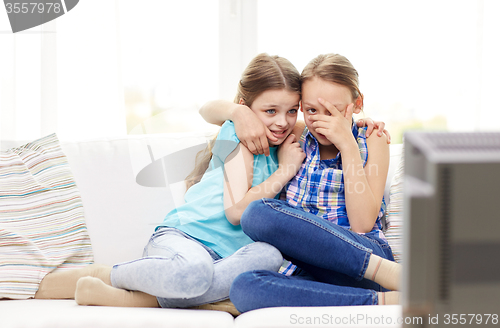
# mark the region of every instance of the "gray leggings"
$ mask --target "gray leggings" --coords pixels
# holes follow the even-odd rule
[[[241,273],[253,270],[266,270],[277,271],[281,265],[283,260],[280,252],[271,245],[261,242],[252,243],[241,248],[229,257],[222,258],[211,249],[177,229],[164,227],[154,233],[144,250],[143,258],[136,260],[115,265],[111,272],[111,282],[114,287],[130,290],[140,291],[156,296],[161,307],[170,308],[182,308],[195,306],[227,299],[232,282]]]

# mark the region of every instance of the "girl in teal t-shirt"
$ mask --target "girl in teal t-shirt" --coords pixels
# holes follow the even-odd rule
[[[224,123],[207,156],[197,166],[187,180],[188,190],[185,196],[186,203],[167,214],[165,220],[156,230],[144,250],[143,258],[109,267],[95,264],[79,270],[49,274],[43,279],[35,298],[71,298],[73,293],[78,304],[91,305],[165,307],[191,307],[227,299],[232,282],[240,273],[256,269],[277,271],[283,262],[279,251],[266,243],[255,243],[243,233],[239,224],[241,215],[251,201],[263,198],[274,198],[296,173],[305,156],[292,131],[295,125],[299,108],[301,82],[299,73],[289,61],[280,57],[261,54],[253,59],[245,70],[238,85],[238,93],[234,102],[250,108],[269,130],[268,137],[271,146],[270,154],[253,155],[246,145],[241,144],[235,133],[234,125],[230,120]]]
[[[227,120],[222,126],[219,132],[212,151],[213,155],[208,168],[200,182],[192,186],[185,194],[185,203],[168,213],[164,221],[156,230],[161,230],[165,227],[173,227],[195,238],[203,244],[211,248],[219,256],[224,258],[234,253],[243,246],[253,242],[247,235],[243,233],[240,225],[232,224],[226,217],[224,209],[224,164],[228,155],[238,147],[239,141],[236,135],[233,122]],[[270,147],[270,156],[260,155],[253,156],[253,176],[252,187],[260,185],[278,169],[277,147]]]

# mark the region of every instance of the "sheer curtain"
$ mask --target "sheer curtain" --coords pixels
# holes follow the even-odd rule
[[[6,13],[1,11],[0,22],[0,140],[31,140],[52,133],[57,133],[60,140],[76,140],[125,135],[126,129],[121,78],[121,66],[118,38],[118,1],[107,1],[88,0],[79,2],[76,8],[57,19],[37,27],[25,31],[12,34]]]

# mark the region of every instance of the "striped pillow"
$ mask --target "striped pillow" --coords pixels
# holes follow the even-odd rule
[[[53,134],[23,146],[0,152],[0,298],[23,299],[34,297],[40,282],[46,274],[57,268],[72,268],[90,264],[93,260],[91,245],[84,219],[82,201],[65,156],[61,149],[56,135]]]
[[[404,145],[401,154],[401,158],[397,168],[392,179],[390,187],[389,203],[387,207],[387,214],[390,226],[385,233],[385,236],[392,250],[394,258],[398,262],[402,263],[402,250],[403,246],[402,242],[403,226],[403,204],[404,162]]]

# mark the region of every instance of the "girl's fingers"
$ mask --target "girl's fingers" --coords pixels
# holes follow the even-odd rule
[[[366,137],[369,137],[373,131],[373,130],[375,127],[375,123],[370,119],[366,119],[366,125],[367,129],[366,133]]]
[[[385,123],[383,122],[377,122],[376,125],[377,129],[379,130],[378,135],[381,136],[382,136],[383,131],[385,128]]]
[[[344,112],[344,117],[347,118],[348,118],[350,114],[352,117],[353,108],[353,104],[351,104],[353,103],[349,104]]]
[[[317,129],[318,128],[324,128],[326,129],[332,126],[331,125],[329,122],[323,121],[316,121],[312,123],[312,126]]]
[[[263,154],[264,152],[263,148],[260,143],[260,140],[258,140],[254,143],[256,150],[256,155]]]
[[[312,115],[308,118],[313,121],[317,121],[330,122],[331,120],[331,116],[324,115],[318,114],[314,115]]]
[[[242,140],[241,139],[241,143],[253,154],[258,155],[258,153],[257,149],[254,144],[255,143],[247,143],[246,141]]]
[[[334,105],[327,101],[321,98],[318,98],[318,101],[330,112],[332,116],[337,116],[341,113],[340,112]]]
[[[350,122],[352,122],[353,111],[354,109],[354,105],[352,102],[347,108],[345,112],[345,116],[344,117]]]
[[[275,142],[279,141],[277,140],[279,139],[275,137],[269,129],[270,128],[265,127],[266,137],[261,137],[261,142],[264,138],[265,139],[265,143],[262,144],[268,144],[267,141],[267,139],[269,139]]]
[[[291,134],[283,141],[282,146],[289,144],[291,144],[295,142],[295,135],[293,134]]]
[[[269,145],[268,140],[266,136],[262,136],[260,139],[260,144],[262,149],[262,153],[260,154],[265,154],[265,156],[269,156],[270,154]]]
[[[374,122],[373,120],[372,122],[373,126],[372,129],[378,129],[377,136],[381,137],[383,133],[383,131],[385,127],[385,123],[380,121]],[[369,134],[366,134],[367,138],[369,135]],[[370,131],[370,134],[371,134],[372,131]]]
[[[316,132],[325,136],[327,136],[329,132],[329,130],[325,128],[323,128],[319,127],[321,128],[316,128],[315,130]]]
[[[387,138],[387,143],[390,144],[391,142],[391,137],[388,131],[389,130],[385,130],[384,128],[383,132],[386,134]]]
[[[270,155],[269,144],[268,139],[269,139],[275,142],[278,141],[278,140],[266,126],[265,129],[266,134],[261,136],[260,139],[260,143],[262,147],[263,151],[263,155],[264,153],[266,157]]]

